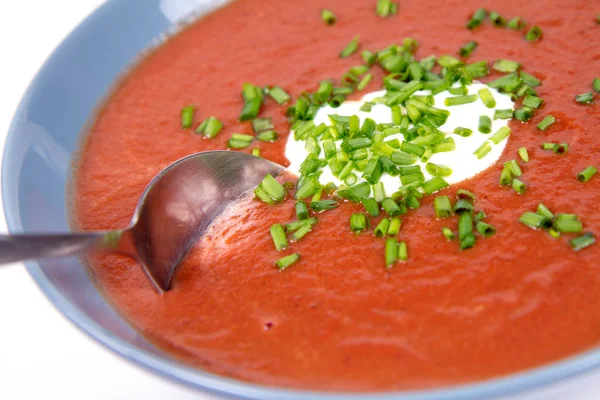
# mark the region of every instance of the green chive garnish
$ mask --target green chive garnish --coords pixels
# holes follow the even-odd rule
[[[479,124],[478,128],[479,132],[486,134],[489,134],[491,131],[491,127],[492,123],[491,119],[487,116],[482,114],[479,118]]]
[[[493,108],[496,106],[496,102],[491,92],[488,88],[484,88],[478,91],[478,93],[480,98],[484,104],[487,108]]]
[[[321,12],[321,17],[323,22],[327,25],[333,25],[336,21],[336,17],[334,13],[331,10],[327,9],[323,9]]]
[[[554,116],[550,115],[547,115],[537,126],[538,129],[543,131],[553,124],[556,120]]]
[[[533,115],[534,110],[528,107],[522,107],[516,110],[515,110],[513,114],[514,118],[522,122],[526,122],[530,120]]]
[[[502,127],[488,139],[496,145],[498,144],[505,139],[511,134],[511,130],[509,127],[505,126],[503,127]]]
[[[451,241],[455,239],[455,235],[453,231],[449,228],[447,227],[443,227],[441,228],[443,236],[449,241]]]
[[[456,197],[459,199],[469,200],[471,202],[475,202],[476,198],[475,194],[465,189],[460,188],[456,192]]]
[[[508,21],[507,26],[509,29],[518,30],[522,29],[525,25],[525,21],[520,17],[517,16]]]
[[[287,190],[268,173],[263,180],[255,190],[255,194],[263,201],[269,204],[273,204],[278,203],[284,200],[287,194]]]
[[[426,194],[432,194],[445,188],[449,186],[449,185],[443,178],[439,177],[433,177],[433,178],[423,184],[422,188]]]
[[[493,67],[496,71],[508,73],[514,72],[518,71],[521,66],[521,64],[517,62],[510,60],[499,60],[494,63]]]
[[[478,44],[474,41],[467,42],[464,46],[459,49],[459,55],[463,57],[469,57],[476,48]]]
[[[455,204],[453,209],[455,213],[460,215],[461,214],[465,212],[472,212],[474,211],[474,207],[473,203],[470,199],[460,198],[459,198]]]
[[[550,221],[551,220],[554,218],[554,214],[542,203],[539,203],[536,212],[538,213],[537,214],[541,215]]]
[[[547,228],[551,227],[551,221],[546,216],[536,213],[527,211],[521,215],[519,221],[525,225],[530,227],[534,229]]]
[[[467,24],[467,28],[471,30],[481,25],[484,21],[487,16],[487,10],[483,8],[480,8],[473,14],[471,18]]]
[[[376,62],[377,58],[376,54],[373,53],[367,50],[364,50],[361,54],[361,56],[364,62],[369,66],[371,66]]]
[[[444,105],[449,106],[461,105],[475,102],[477,99],[477,95],[462,95],[464,96],[449,97],[444,100]]]
[[[261,148],[253,148],[251,154],[256,157],[260,157],[261,152],[260,149]]]
[[[479,234],[486,238],[492,236],[496,233],[496,229],[492,226],[482,221],[478,221],[475,225],[476,229],[479,233]]]
[[[526,192],[527,188],[526,184],[517,178],[513,178],[511,185],[516,192],[520,195],[522,195]]]
[[[398,243],[398,260],[404,262],[408,260],[408,255],[407,246],[406,242],[402,241]]]
[[[449,176],[452,174],[452,169],[449,167],[443,165],[431,163],[427,163],[426,165],[426,169],[429,174],[433,176],[440,176],[444,177]]]
[[[595,78],[592,83],[593,89],[595,92],[600,93],[600,78]]]
[[[536,87],[541,85],[541,81],[532,75],[529,74],[522,71],[518,74],[524,83],[532,87]]]
[[[188,129],[192,127],[194,114],[195,112],[195,108],[193,105],[189,105],[181,109],[181,121],[182,129]]]
[[[352,186],[338,190],[337,195],[345,199],[349,200],[353,202],[358,203],[364,198],[369,196],[371,192],[371,187],[368,182],[363,182]]]
[[[458,235],[460,242],[460,246],[461,250],[464,250],[474,246],[476,239],[473,233],[473,217],[471,212],[465,212],[460,214],[458,224]]]
[[[266,118],[257,118],[253,120],[252,121],[252,125],[253,131],[257,133],[269,130],[271,130],[275,127],[273,125],[270,117]]]
[[[312,231],[312,226],[309,224],[305,224],[305,225],[301,227],[294,232],[291,237],[293,242],[297,242],[299,241],[305,236]]]
[[[592,166],[590,166],[585,169],[579,173],[577,175],[577,179],[581,182],[586,182],[590,180],[598,171],[596,167]]]
[[[524,99],[522,103],[522,105],[527,107],[536,109],[540,107],[543,102],[544,101],[540,98],[536,96],[531,95],[527,95]]]
[[[346,58],[350,56],[355,53],[358,49],[359,45],[360,36],[356,35],[352,40],[340,53],[340,58]]]
[[[301,201],[300,201],[295,204],[295,209],[296,215],[298,220],[303,220],[308,218],[309,216],[308,212],[308,208],[305,202]]]
[[[437,196],[434,200],[434,207],[435,213],[437,218],[446,218],[451,216],[453,212],[452,207],[449,196]]]
[[[463,137],[467,137],[471,136],[473,132],[471,129],[462,127],[458,127],[454,129],[454,133],[458,135]]]
[[[384,237],[388,234],[388,230],[390,225],[390,220],[386,218],[383,218],[378,224],[374,230],[374,235],[377,237]]]
[[[282,105],[288,102],[291,98],[289,94],[284,90],[281,87],[275,86],[271,88],[268,91],[269,96],[276,102],[281,105]]]
[[[241,113],[239,119],[240,121],[244,121],[251,120],[257,117],[260,111],[263,101],[262,88],[253,85],[249,83],[244,83],[242,93],[242,97],[244,100],[244,105]]]
[[[266,131],[259,133],[256,137],[259,141],[272,142],[277,140],[278,139],[278,135],[276,131],[272,130],[268,131]]]
[[[583,231],[583,226],[578,216],[574,214],[557,214],[553,222],[553,228],[559,232],[564,233],[578,233]]]
[[[587,92],[589,93],[583,93],[576,96],[575,99],[576,102],[582,104],[590,104],[594,102],[594,96],[592,92]]]
[[[372,75],[371,73],[367,73],[358,84],[357,86],[357,90],[360,91],[364,90],[370,82],[371,81],[373,76]]]
[[[374,198],[368,197],[370,198],[363,198],[361,201],[365,209],[370,216],[375,217],[379,216],[380,212],[380,210],[379,206],[377,202]]]
[[[529,155],[527,149],[524,147],[518,149],[518,154],[524,162],[528,162],[529,160]]]
[[[396,263],[398,255],[398,244],[397,240],[393,238],[390,238],[386,240],[385,251],[385,257],[386,267],[389,268],[393,266]]]
[[[499,119],[511,119],[513,116],[513,110],[509,109],[504,109],[502,110],[495,110],[494,115],[494,120]]]
[[[388,17],[393,15],[397,13],[398,5],[395,1],[391,0],[378,0],[377,3],[376,10],[376,14],[380,17]]]
[[[588,232],[570,241],[571,246],[574,251],[579,251],[595,243],[596,243],[595,235],[593,233],[589,232]]]
[[[489,15],[490,22],[491,22],[493,26],[498,27],[503,27],[506,25],[506,21],[504,17],[501,16],[498,12],[492,11],[491,11]]]
[[[481,159],[491,151],[491,145],[486,140],[473,154],[479,159]]]
[[[215,117],[211,116],[204,121],[196,128],[195,132],[204,134],[208,138],[214,138],[221,130],[223,126],[221,122]]]
[[[275,262],[275,266],[280,270],[284,270],[289,267],[295,263],[300,260],[300,255],[297,253],[295,253],[284,257],[280,259]]]
[[[543,34],[541,28],[538,26],[532,26],[527,32],[525,35],[525,39],[528,41],[536,41],[541,39]]]
[[[323,200],[319,201],[314,201],[310,203],[310,208],[317,212],[325,211],[333,209],[337,207],[338,203],[334,200]]]
[[[388,198],[383,199],[381,203],[383,209],[390,217],[394,217],[404,213],[405,212],[393,199],[388,197]]]
[[[367,228],[367,223],[366,216],[362,213],[355,213],[351,215],[350,221],[350,225],[351,231],[355,233],[359,233],[363,231]]]
[[[281,224],[273,224],[270,229],[270,233],[274,244],[277,251],[280,251],[287,248],[288,244],[284,228]]]
[[[294,232],[306,225],[315,226],[318,222],[317,218],[312,217],[314,218],[310,218],[298,221],[291,222],[286,224],[285,228],[287,232]]]
[[[395,236],[399,233],[401,225],[401,221],[400,218],[391,218],[390,223],[388,229],[387,235],[390,236]]]

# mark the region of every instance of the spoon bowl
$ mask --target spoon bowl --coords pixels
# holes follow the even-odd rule
[[[158,291],[163,292],[169,289],[171,278],[177,266],[201,234],[223,210],[246,192],[256,187],[264,178],[266,174],[276,175],[282,171],[283,167],[267,160],[244,153],[227,151],[208,151],[194,154],[181,159],[168,166],[152,179],[144,191],[134,213],[129,227],[121,230],[87,232],[67,234],[20,235],[0,236],[0,264],[35,259],[76,255],[92,251],[114,252],[126,255],[136,259]]]

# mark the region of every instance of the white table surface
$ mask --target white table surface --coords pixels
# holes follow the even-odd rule
[[[150,400],[157,399],[206,400],[212,398],[163,379],[123,360],[107,350],[78,330],[50,304],[21,265],[17,264],[0,268],[0,398],[13,400],[26,399],[79,399],[96,400],[141,399]],[[2,148],[11,118],[25,89],[43,62],[64,37],[86,16],[100,4],[103,0],[2,0],[0,4],[0,98],[0,149]],[[591,373],[518,398],[523,399],[566,399],[583,400],[600,399],[600,373]],[[5,216],[0,211],[0,231],[6,232]]]

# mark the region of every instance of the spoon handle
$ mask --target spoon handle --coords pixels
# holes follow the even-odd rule
[[[117,243],[121,235],[121,231],[113,231],[111,232],[91,232],[72,234],[43,234],[21,235],[0,235],[0,264],[10,263],[36,259],[61,257],[77,255],[87,251],[95,250],[116,251]]]

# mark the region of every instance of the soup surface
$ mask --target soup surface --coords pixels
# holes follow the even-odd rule
[[[586,232],[600,232],[600,178],[581,183],[574,176],[589,165],[600,165],[600,107],[575,103],[574,95],[589,91],[592,80],[600,76],[600,26],[594,21],[600,9],[594,1],[522,0],[482,3],[510,19],[517,15],[543,29],[542,40],[531,42],[522,39],[525,32],[495,27],[488,22],[471,31],[464,26],[482,2],[473,0],[401,0],[397,14],[386,19],[375,16],[375,1],[355,0],[238,0],[193,24],[152,53],[123,79],[97,117],[82,152],[74,190],[77,226],[83,229],[109,229],[127,226],[141,193],[153,176],[170,163],[194,152],[225,148],[233,132],[253,134],[250,124],[238,120],[243,103],[240,92],[245,81],[261,86],[278,85],[295,97],[304,91],[315,90],[320,80],[339,78],[351,67],[361,63],[360,53],[341,59],[337,55],[355,35],[360,35],[361,49],[379,50],[410,36],[420,41],[416,56],[455,54],[460,47],[474,39],[479,45],[468,61],[518,59],[529,73],[544,80],[536,92],[546,101],[529,124],[510,120],[512,134],[499,163],[473,178],[439,192],[453,196],[459,187],[477,194],[477,208],[485,211],[497,234],[464,251],[439,233],[443,225],[456,229],[456,220],[436,220],[431,196],[424,196],[420,207],[403,215],[399,239],[408,243],[409,260],[385,269],[384,254],[385,240],[374,237],[371,230],[358,235],[350,231],[347,220],[363,206],[350,202],[318,215],[319,222],[308,236],[283,252],[275,251],[268,227],[296,219],[293,199],[271,206],[245,196],[214,223],[178,268],[170,291],[159,296],[134,261],[114,255],[90,259],[93,276],[112,303],[151,341],[183,361],[215,373],[262,384],[309,389],[364,391],[435,387],[464,383],[512,373],[564,358],[598,344],[600,340],[600,249],[595,245],[575,253],[568,244],[569,234],[557,239],[519,223],[519,217],[542,202],[552,210],[580,215]],[[284,151],[289,125],[284,106],[266,100],[260,116],[271,116],[280,138],[274,142],[255,142],[263,157],[288,166]],[[503,162],[516,158],[518,148],[527,147],[531,161],[520,164],[528,189],[523,196],[498,184]],[[225,127],[213,140],[181,128],[180,111],[187,104],[195,104],[198,122],[214,114]],[[301,253],[300,261],[282,272],[272,262],[291,252]],[[560,155],[540,149],[541,142],[569,143],[568,154]],[[380,90],[384,73],[376,67],[366,91]],[[328,27],[319,16],[324,5],[335,12],[338,22]],[[535,126],[550,113],[557,121],[543,132]]]

